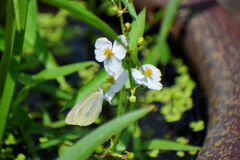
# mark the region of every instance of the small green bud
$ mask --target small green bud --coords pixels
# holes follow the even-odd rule
[[[126,27],[124,28],[126,32],[130,31],[131,27],[131,24],[128,22],[126,22],[124,26]]]
[[[118,11],[118,7],[117,6],[113,6],[112,8],[112,12],[116,14]]]
[[[135,156],[133,152],[129,152],[127,156],[127,157],[129,160],[134,159],[134,155]]]
[[[99,154],[103,153],[104,149],[102,145],[100,145],[96,147],[95,151],[98,155]]]
[[[140,37],[137,41],[137,45],[140,46],[144,44],[144,37]]]
[[[110,6],[107,10],[107,14],[110,16],[115,16],[118,12],[118,7],[116,6]]]
[[[132,95],[129,97],[129,101],[132,103],[135,103],[136,101],[136,96]]]

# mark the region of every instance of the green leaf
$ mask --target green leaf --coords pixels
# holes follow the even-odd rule
[[[3,61],[6,60],[11,60],[10,67],[6,69],[6,79],[4,85],[3,91],[0,103],[0,142],[1,142],[4,134],[6,123],[7,123],[8,115],[11,105],[14,92],[16,83],[18,77],[19,71],[20,62],[22,50],[23,45],[24,37],[25,22],[23,22],[24,26],[22,26],[22,28],[21,32],[14,31],[16,32],[14,37],[13,37],[11,32],[7,33],[6,37],[10,36],[10,40],[6,42],[6,47],[7,45],[10,49],[7,53],[5,49],[4,55],[9,54],[9,55],[8,59],[3,59]],[[9,1],[8,4],[9,10],[7,10],[7,14],[8,14],[12,15],[8,17],[10,21],[14,21],[13,16],[12,18],[13,7],[11,1]],[[26,12],[22,12],[27,14],[27,8],[27,4],[22,6],[21,10],[26,10]],[[6,26],[11,28],[15,28],[14,24],[16,24],[14,22],[10,22],[11,26]],[[21,16],[26,17],[26,15]],[[0,149],[1,147],[1,143],[0,144]],[[26,20],[25,18],[22,19]]]
[[[125,4],[124,5],[128,7],[128,10],[133,19],[137,21],[137,12],[136,14],[135,8],[133,2],[130,2],[129,4],[128,0],[123,0],[121,1]]]
[[[13,8],[12,1],[7,1],[6,10],[7,10],[6,19],[5,35],[5,39],[4,44],[5,42],[4,51],[1,58],[0,69],[0,92],[2,92],[2,89],[4,85],[4,81],[11,62],[12,51],[14,39],[15,33],[15,29],[13,24],[14,18],[14,13]]]
[[[43,70],[36,74],[31,76],[27,76],[27,75],[22,73],[19,77],[18,81],[19,80],[22,83],[26,85],[27,84],[29,85],[33,83],[37,83],[53,79],[55,79],[58,77],[65,76],[85,68],[90,66],[91,65],[97,65],[97,63],[93,61],[87,61],[89,62],[84,62],[76,63],[68,65],[58,67],[50,69],[47,69]]]
[[[135,20],[133,21],[131,25],[131,29],[129,33],[130,40],[129,43],[129,48],[130,50],[134,50],[136,48],[138,39],[143,36],[145,25],[146,9],[143,9],[138,16],[137,21]],[[137,23],[138,20],[139,24]]]
[[[36,0],[30,0],[29,3],[29,5],[28,12],[26,25],[25,38],[26,41],[33,46],[34,46],[36,41],[37,35],[38,24],[37,26],[38,15],[37,4]]]
[[[131,29],[129,33],[130,40],[129,41],[129,50],[132,51],[131,56],[133,59],[136,65],[138,61],[138,52],[137,43],[139,38],[143,36],[144,32],[145,25],[146,9],[143,9],[140,13],[137,18],[137,20],[134,20],[131,25]]]
[[[84,160],[88,158],[94,151],[95,147],[103,143],[112,136],[120,131],[132,123],[144,116],[152,110],[152,107],[147,107],[149,108],[140,109],[126,114],[110,121],[102,125],[93,131],[83,138],[79,140],[76,144],[69,148],[63,155],[59,157],[59,160],[66,160],[70,159],[73,160],[77,160],[79,159]]]
[[[156,65],[159,61],[163,63],[164,64],[166,64],[170,58],[167,57],[170,57],[170,52],[168,52],[169,50],[166,45],[167,41],[167,39],[170,29],[175,17],[179,4],[180,0],[171,0],[167,6],[164,19],[159,31],[156,43],[154,47],[155,49],[151,50],[151,52],[149,56],[144,60],[144,63],[147,64],[152,63],[150,64]]]
[[[13,0],[14,9],[17,25],[18,31],[20,32],[21,30],[25,28],[25,26],[27,15],[28,4],[28,0]]]
[[[113,30],[112,28],[99,18],[91,12],[82,6],[78,3],[73,1],[61,0],[50,0],[52,1],[46,0],[40,0],[42,1],[49,4],[54,6],[60,8],[67,10],[71,15],[82,20],[90,25],[95,27],[102,31],[107,35],[114,39],[117,39],[117,35]]]
[[[72,106],[77,103],[81,99],[88,94],[94,91],[98,88],[99,88],[100,85],[105,82],[108,77],[108,75],[103,68],[95,77],[80,89],[77,93],[67,104],[62,110],[63,110],[71,106]]]
[[[190,145],[183,144],[172,141],[159,139],[152,139],[154,140],[144,141],[142,144],[142,150],[153,150],[157,149],[162,150],[168,150],[185,151],[191,151],[200,150],[201,148],[201,147]]]

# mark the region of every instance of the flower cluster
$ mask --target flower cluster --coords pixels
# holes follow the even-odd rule
[[[121,35],[117,37],[121,40],[122,44],[115,40],[113,44],[106,38],[105,37],[97,39],[95,45],[95,57],[98,62],[102,62],[104,63],[104,67],[106,71],[110,76],[109,80],[112,84],[109,89],[105,94],[104,96],[106,100],[108,100],[111,104],[111,101],[116,92],[120,91],[120,90],[124,84],[128,81],[129,77],[128,71],[124,69],[122,65],[122,61],[125,57],[127,52],[126,48],[128,44],[127,43],[125,36]],[[162,84],[159,82],[160,80],[161,73],[159,69],[154,66],[150,64],[146,64],[142,66],[138,70],[134,68],[131,69],[133,79],[134,79],[137,84],[141,84],[146,86],[150,89],[159,90],[162,88]]]

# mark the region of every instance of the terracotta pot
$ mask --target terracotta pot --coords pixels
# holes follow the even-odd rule
[[[180,41],[188,59],[192,64],[195,70],[207,96],[209,121],[207,128],[207,134],[202,149],[199,153],[197,159],[200,160],[218,160],[222,159],[231,160],[240,160],[240,26],[229,12],[214,0],[182,0],[180,8],[172,32],[172,38]],[[158,0],[148,1],[148,17],[151,16],[151,12],[155,7],[163,5],[165,1]],[[138,2],[138,0],[135,0],[138,6],[141,7]],[[140,4],[144,4],[143,0]]]

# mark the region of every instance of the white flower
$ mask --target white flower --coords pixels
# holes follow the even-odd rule
[[[162,88],[162,84],[159,82],[160,80],[161,73],[159,69],[154,66],[150,64],[146,64],[142,66],[140,71],[136,69],[131,68],[133,78],[136,82],[136,83],[145,85],[146,86],[151,89],[158,90],[160,90]]]
[[[122,87],[126,82],[129,78],[128,72],[127,70],[123,72],[117,77],[112,77],[114,78],[114,82],[113,83],[110,87],[108,91],[105,93],[104,98],[111,103],[111,101],[116,92],[120,91],[120,90]]]
[[[104,67],[107,73],[112,76],[116,77],[120,74],[118,73],[123,73],[122,62],[121,60],[126,56],[126,49],[119,43],[115,40],[113,44],[106,38],[103,37],[96,40],[95,47],[95,57],[98,62],[104,62]],[[127,42],[125,36],[121,35],[117,37],[122,41],[125,46],[127,46]],[[118,75],[116,75],[117,73]]]

